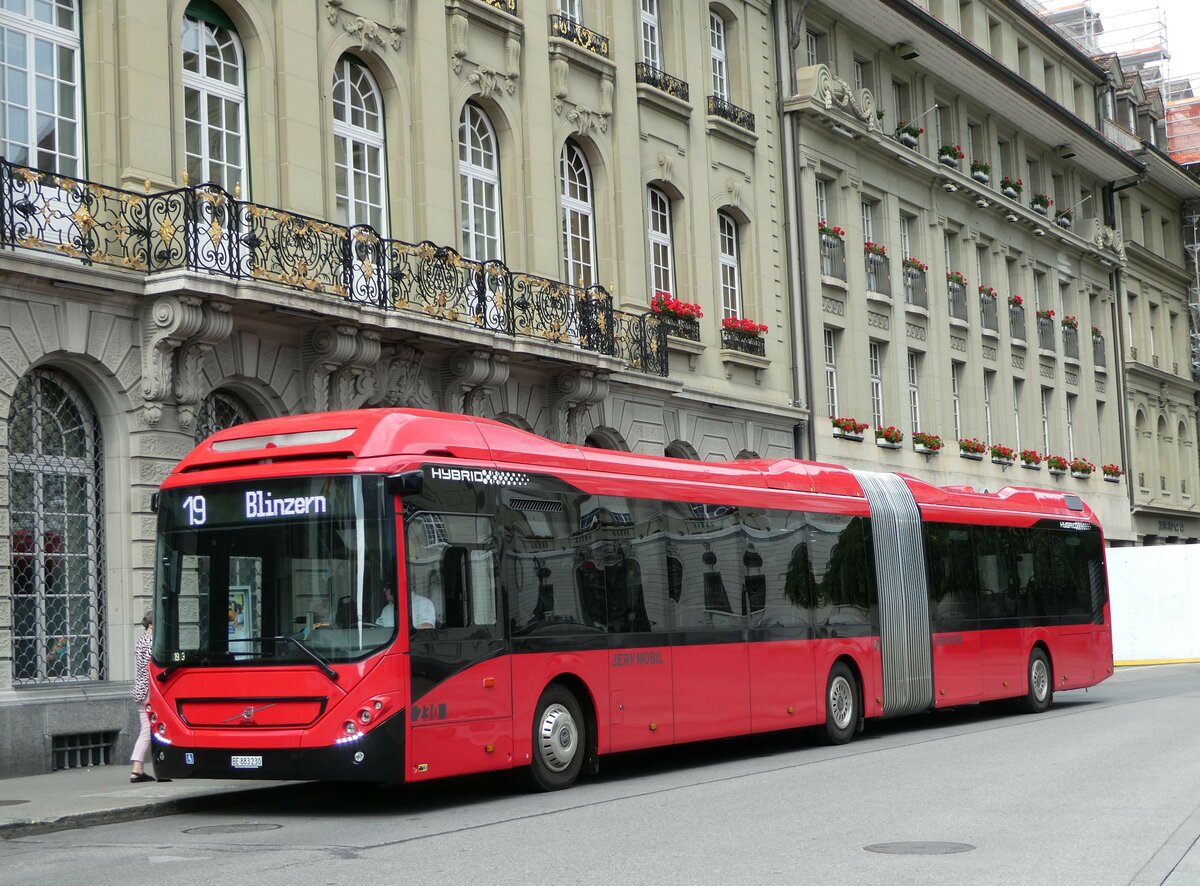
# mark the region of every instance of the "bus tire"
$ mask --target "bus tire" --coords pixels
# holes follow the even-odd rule
[[[544,791],[560,790],[571,786],[577,779],[587,755],[586,723],[579,704],[574,695],[561,684],[550,684],[538,700],[532,725],[532,758],[530,773],[534,788]]]
[[[850,668],[844,662],[838,661],[831,669],[827,683],[825,728],[828,741],[832,744],[843,744],[849,741],[856,732],[860,717],[858,709],[859,701],[857,682]]]
[[[1040,647],[1035,647],[1030,654],[1028,669],[1028,691],[1021,705],[1027,713],[1041,713],[1045,711],[1051,706],[1053,697],[1053,683],[1051,667],[1044,651]]]

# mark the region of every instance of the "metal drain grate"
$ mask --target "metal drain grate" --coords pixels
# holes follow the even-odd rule
[[[222,835],[268,831],[280,829],[283,825],[268,823],[234,823],[236,824],[204,826],[184,829],[183,833],[194,835]]]
[[[921,841],[907,841],[873,844],[863,847],[867,851],[886,854],[907,855],[936,855],[953,854],[972,851],[977,847],[970,844],[951,842]]]
[[[52,745],[53,767],[55,771],[94,766],[112,765],[113,761],[115,742],[118,732],[105,732],[70,734],[52,736]]]

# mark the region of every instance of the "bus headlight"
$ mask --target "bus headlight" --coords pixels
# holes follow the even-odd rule
[[[352,735],[357,732],[357,728],[356,724],[352,721],[346,721],[344,725],[344,730],[347,735]]]
[[[371,711],[364,709],[359,712],[359,718],[361,722],[365,725],[371,722],[372,716]]]

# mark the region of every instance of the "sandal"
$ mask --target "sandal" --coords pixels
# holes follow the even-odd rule
[[[140,783],[144,782],[155,781],[156,779],[149,774],[144,772],[140,773],[130,773],[130,783]]]

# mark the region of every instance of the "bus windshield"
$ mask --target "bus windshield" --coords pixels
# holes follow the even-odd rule
[[[358,660],[390,642],[396,631],[391,589],[396,572],[391,507],[380,476],[350,476],[289,478],[177,488],[161,493],[156,568],[154,661],[163,666],[310,661],[326,669],[329,662]]]

